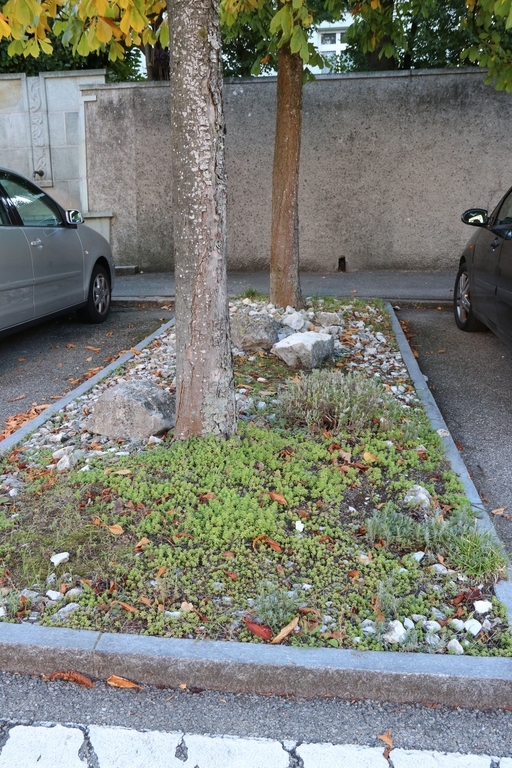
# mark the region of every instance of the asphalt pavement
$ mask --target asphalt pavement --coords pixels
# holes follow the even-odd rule
[[[456,267],[454,263],[454,271],[421,272],[417,271],[395,270],[344,272],[323,273],[319,272],[304,272],[300,274],[301,288],[304,296],[321,296],[332,295],[341,297],[380,298],[391,301],[398,300],[452,301]],[[138,273],[133,275],[124,275],[116,277],[113,295],[114,300],[119,303],[123,303],[123,299],[134,300],[166,300],[174,296],[175,286],[173,273]],[[265,293],[269,293],[269,272],[228,272],[228,293],[230,297],[240,296],[249,287]]]

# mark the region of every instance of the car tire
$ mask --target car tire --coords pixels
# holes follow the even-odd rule
[[[111,302],[111,291],[110,278],[107,271],[101,265],[97,264],[94,268],[91,277],[89,288],[87,304],[80,312],[82,319],[86,322],[96,324],[104,322],[109,315]]]
[[[469,289],[469,278],[468,269],[465,261],[460,267],[457,274],[454,291],[454,314],[456,324],[460,330],[467,332],[473,332],[487,330],[486,326],[474,316],[471,305]]]

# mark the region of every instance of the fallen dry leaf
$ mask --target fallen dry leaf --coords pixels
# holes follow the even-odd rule
[[[182,611],[187,612],[189,612],[194,611],[194,607],[192,603],[185,601],[183,602],[182,602],[180,607]]]
[[[158,570],[156,574],[156,578],[160,578],[167,570],[167,566],[161,566]]]
[[[127,476],[132,474],[132,471],[128,469],[119,469],[121,470],[116,470],[112,473],[114,474],[123,476]]]
[[[135,545],[135,549],[136,553],[141,551],[143,547],[150,543],[150,540],[145,537],[144,537]]]
[[[256,537],[253,541],[252,545],[254,551],[257,551],[257,545],[263,543],[268,544],[269,547],[274,551],[281,553],[283,550],[280,544],[266,535],[261,535]]]
[[[119,525],[117,524],[113,524],[115,525],[107,526],[109,531],[113,534],[116,535],[120,535],[124,533],[124,529]]]
[[[89,345],[84,347],[87,350],[92,351],[96,353],[99,353],[101,350],[101,348],[97,348]]]
[[[292,633],[296,626],[298,625],[300,618],[299,616],[295,616],[289,624],[284,627],[271,641],[271,644],[277,644],[284,640],[288,635]]]
[[[384,733],[377,736],[378,739],[382,741],[392,749],[393,747],[392,735],[390,730],[389,730]]]
[[[496,515],[496,516],[503,515],[506,509],[506,507],[501,507],[503,508],[498,508],[491,511],[491,514]]]
[[[142,596],[138,598],[137,602],[140,602],[147,606],[151,606],[152,604],[151,600],[149,598]]]
[[[94,683],[91,679],[80,673],[75,671],[57,671],[55,672],[43,677],[44,681],[59,679],[71,682],[74,682],[84,687],[90,688],[94,687]]]
[[[117,600],[113,600],[115,601],[112,601],[111,605],[120,605],[122,608],[131,613],[136,613],[137,609],[133,606],[124,602]]]
[[[141,351],[133,347],[129,349],[129,351],[136,356],[140,355],[141,353]]]
[[[26,398],[26,394],[22,394],[14,398],[8,399],[7,402],[12,403]]]
[[[26,411],[7,418],[5,421],[5,428],[0,433],[0,441],[12,434],[25,424],[30,421],[41,413],[46,409],[50,407],[50,404],[44,404],[38,405],[37,403],[33,403],[31,408]]]
[[[258,624],[249,620],[247,616],[244,619],[246,627],[249,631],[267,642],[271,640],[272,636],[272,631],[270,627],[263,625]]]
[[[377,461],[377,457],[372,454],[368,452],[364,452],[363,457],[366,462],[372,463],[376,461]]]
[[[123,688],[127,688],[140,690],[141,686],[136,683],[126,679],[113,674],[107,679],[106,683],[114,687]]]
[[[272,491],[268,493],[272,500],[284,506],[288,506],[288,504],[284,496],[281,494]]]

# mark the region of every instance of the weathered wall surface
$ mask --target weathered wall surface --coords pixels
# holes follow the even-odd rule
[[[307,270],[335,271],[343,258],[349,271],[366,268],[453,269],[470,232],[460,221],[461,211],[475,205],[491,208],[512,183],[512,154],[508,150],[512,111],[512,94],[500,93],[483,84],[484,73],[474,69],[325,76],[305,86],[300,183],[300,226],[301,266]],[[31,79],[21,75],[0,75],[0,163],[31,177],[37,169],[43,172],[37,180],[66,207],[81,207],[89,223],[110,238],[116,262],[149,271],[173,269],[171,206],[169,84],[156,83],[104,85],[104,72],[91,72],[45,73]],[[225,82],[225,94],[228,189],[228,265],[230,269],[260,269],[268,267],[276,84],[273,78]]]
[[[110,239],[116,263],[120,265],[137,265],[141,270],[156,271],[170,271],[173,267],[170,148],[170,121],[169,92],[167,83],[127,83],[116,85],[108,85],[81,90],[85,101],[85,118],[89,209],[94,210],[111,210],[113,214]]]
[[[301,172],[300,227],[302,268],[334,272],[343,256],[348,270],[368,268],[438,269],[453,268],[470,231],[460,221],[461,212],[472,205],[493,206],[512,183],[512,154],[506,150],[512,119],[512,96],[483,85],[484,74],[476,70],[326,76],[305,86]],[[117,262],[154,270],[172,267],[170,205],[169,118],[167,85],[134,85],[94,87],[95,102],[86,103],[89,208],[114,210],[112,236]],[[275,81],[271,78],[254,81],[225,82],[227,136],[229,268],[234,269],[265,268],[268,264],[271,197],[271,176],[275,113]]]
[[[471,231],[459,221],[463,210],[474,205],[493,207],[512,182],[512,154],[506,151],[512,116],[512,94],[499,93],[483,84],[484,76],[480,71],[450,71],[327,76],[305,86],[300,183],[300,235],[301,263],[304,269],[336,271],[340,257],[345,257],[348,271],[366,268],[438,269],[453,268]],[[269,225],[275,84],[259,81],[226,86],[230,258],[244,268],[266,265],[269,251]]]

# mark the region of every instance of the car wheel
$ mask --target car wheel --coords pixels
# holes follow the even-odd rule
[[[106,270],[101,265],[96,265],[93,270],[89,287],[88,299],[86,307],[81,312],[82,318],[87,322],[96,324],[104,322],[107,318],[109,314],[111,301],[111,292],[110,279]]]
[[[466,263],[462,263],[458,271],[455,283],[454,294],[454,309],[455,321],[459,329],[463,331],[470,332],[486,330],[486,326],[482,323],[473,315],[470,298],[468,269]]]

